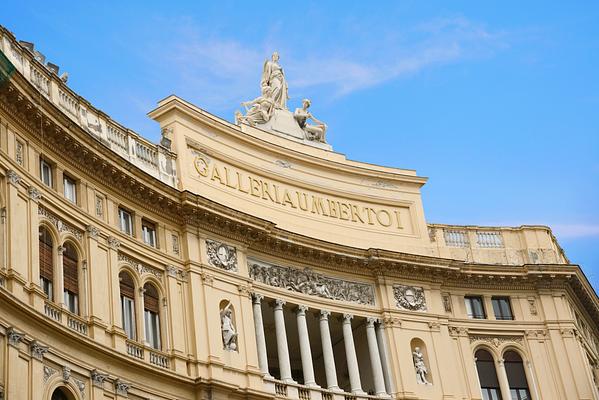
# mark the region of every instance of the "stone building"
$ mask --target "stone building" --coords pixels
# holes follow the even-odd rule
[[[245,114],[237,113],[237,125],[224,121],[177,97],[169,96],[148,114],[162,127],[161,144],[154,144],[116,122],[67,87],[67,79],[30,43],[17,41],[7,29],[0,28],[0,397],[7,399],[77,400],[136,399],[168,400],[283,399],[319,400],[398,399],[599,399],[599,299],[579,267],[570,263],[547,226],[493,227],[427,224],[419,190],[427,181],[413,171],[350,161],[326,143],[326,125],[311,115],[309,100],[293,113],[286,109],[286,82],[277,56],[265,63],[260,97],[247,104]]]

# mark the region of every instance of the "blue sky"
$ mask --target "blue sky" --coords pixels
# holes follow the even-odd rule
[[[571,261],[581,265],[595,288],[599,288],[599,2],[433,2],[267,2],[98,2],[94,4],[28,1],[4,4],[0,21],[20,39],[34,42],[49,60],[70,73],[69,86],[125,126],[155,141],[159,135],[158,125],[145,116],[159,100],[173,93],[229,121],[240,102],[257,96],[262,61],[277,49],[290,84],[290,108],[295,108],[303,97],[311,97],[314,116],[329,123],[328,139],[337,150],[356,160],[413,169],[430,178],[422,193],[427,221],[454,224],[503,225],[540,224],[551,226]]]

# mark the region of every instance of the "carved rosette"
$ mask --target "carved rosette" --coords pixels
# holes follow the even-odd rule
[[[220,242],[210,240],[206,240],[208,260],[211,265],[228,271],[238,272],[236,248]]]
[[[301,293],[330,299],[343,301],[367,305],[375,305],[374,289],[372,285],[364,283],[346,281],[341,279],[324,276],[323,274],[315,272],[308,268],[302,270],[288,267],[284,267],[253,261],[250,265],[250,277],[257,282],[271,286],[285,289]]]
[[[405,285],[394,285],[393,289],[397,307],[404,310],[417,311],[427,311],[426,303],[423,288]]]

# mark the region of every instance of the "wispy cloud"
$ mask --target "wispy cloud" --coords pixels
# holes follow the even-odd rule
[[[154,48],[167,49],[169,79],[178,81],[184,90],[197,93],[205,107],[227,108],[243,99],[256,95],[258,90],[258,81],[263,61],[278,44],[282,57],[282,64],[289,80],[291,93],[313,87],[326,87],[326,92],[333,98],[344,96],[431,68],[445,64],[488,55],[507,45],[505,32],[492,32],[483,25],[461,17],[431,20],[413,27],[380,34],[374,38],[353,41],[348,49],[333,40],[323,41],[317,47],[299,44],[291,46],[282,39],[276,40],[267,31],[261,40],[244,42],[203,31],[188,20],[169,26],[176,26],[175,31],[160,43],[153,43]],[[352,27],[353,31],[367,28]]]

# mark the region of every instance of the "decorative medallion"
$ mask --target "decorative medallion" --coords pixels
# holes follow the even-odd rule
[[[398,308],[406,310],[415,311],[427,311],[426,303],[423,288],[405,285],[394,285],[393,287],[394,295],[396,302]]]
[[[235,247],[219,242],[210,240],[206,240],[209,263],[214,266],[229,271],[238,272],[237,263],[237,256]]]
[[[315,272],[308,268],[302,270],[289,267],[283,267],[256,261],[250,261],[250,277],[256,281],[267,285],[282,288],[296,292],[336,300],[368,305],[375,305],[374,289],[372,285],[364,283],[352,282],[336,278],[328,277],[320,273]]]

